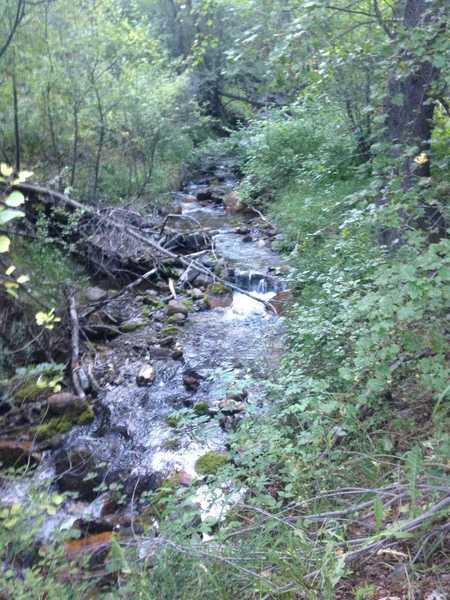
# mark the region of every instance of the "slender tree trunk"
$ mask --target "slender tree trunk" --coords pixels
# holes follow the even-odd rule
[[[98,140],[94,171],[94,177],[92,191],[92,197],[94,202],[97,202],[99,176],[100,172],[102,155],[106,132],[105,117],[101,97],[98,89],[94,84],[94,89],[99,117],[99,136]]]
[[[79,104],[76,98],[73,103],[73,120],[74,136],[73,141],[72,160],[72,164],[70,181],[70,185],[73,189],[75,182],[76,173],[78,158],[79,134]]]
[[[46,107],[47,117],[49,128],[51,142],[53,153],[53,159],[56,163],[58,171],[58,176],[61,175],[63,168],[63,164],[59,150],[58,146],[56,133],[52,109],[51,104],[51,86],[49,81],[47,84],[45,96]]]
[[[21,168],[21,143],[20,136],[18,96],[17,81],[16,70],[15,55],[13,59],[12,80],[13,106],[14,124],[15,148],[15,168],[18,173]]]

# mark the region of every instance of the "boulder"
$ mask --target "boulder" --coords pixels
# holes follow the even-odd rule
[[[175,323],[181,324],[185,322],[187,318],[187,315],[182,313],[175,313],[170,316],[168,320],[171,323]]]
[[[183,357],[184,353],[183,349],[180,345],[176,345],[173,350],[171,356],[172,359],[175,360],[181,360]]]
[[[124,492],[127,497],[137,499],[145,492],[152,492],[158,490],[165,480],[165,474],[156,471],[155,473],[139,475],[131,475],[126,481],[124,485]]]
[[[205,378],[193,369],[186,369],[183,373],[183,383],[186,389],[190,391],[197,391],[199,387],[201,382]]]
[[[222,284],[218,283],[214,283],[208,287],[205,296],[205,301],[210,309],[220,308],[224,308],[232,305],[233,299],[233,295],[231,291]]]
[[[191,297],[195,300],[199,300],[203,298],[204,294],[203,293],[200,289],[196,288],[193,288],[190,292]]]
[[[241,401],[237,401],[231,398],[226,398],[228,399],[223,400],[218,403],[218,407],[222,413],[229,415],[233,415],[243,413],[245,410],[245,404]]]
[[[73,561],[81,559],[84,561],[88,559],[91,566],[97,565],[104,560],[111,546],[113,538],[113,533],[110,531],[96,534],[76,540],[66,542],[64,547],[65,551],[65,556],[67,560]]]
[[[293,302],[293,294],[291,290],[285,290],[277,293],[270,301],[270,303],[274,308],[277,314],[280,315],[284,313],[288,308],[289,304]]]
[[[227,212],[230,213],[239,213],[245,211],[245,206],[242,200],[237,192],[234,191],[225,196],[223,201]]]
[[[60,416],[69,412],[78,414],[84,411],[88,406],[86,402],[74,394],[67,392],[61,392],[50,396],[47,400],[48,411],[51,416]]]
[[[136,377],[136,381],[137,385],[141,386],[145,386],[150,385],[155,381],[156,375],[156,371],[152,365],[147,364],[142,366],[138,373]]]
[[[34,465],[39,462],[40,455],[34,451],[33,443],[26,441],[4,440],[0,440],[0,465],[2,468],[6,468],[26,466],[27,464]]]
[[[189,308],[182,302],[174,300],[171,300],[168,305],[167,310],[168,317],[177,314],[181,314],[187,316],[189,312]]]
[[[197,200],[200,202],[206,202],[211,200],[212,198],[212,193],[210,189],[203,191],[197,193]]]

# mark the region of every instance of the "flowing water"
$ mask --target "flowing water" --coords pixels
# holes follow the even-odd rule
[[[118,473],[117,478],[143,477],[156,473],[166,476],[175,471],[183,471],[195,477],[195,461],[208,450],[221,450],[226,447],[228,434],[216,419],[187,420],[175,429],[168,424],[169,415],[187,415],[186,406],[205,402],[211,407],[231,393],[247,389],[247,414],[264,409],[264,381],[277,367],[283,344],[283,319],[271,313],[258,299],[269,300],[284,286],[274,275],[282,260],[265,242],[247,241],[236,232],[236,225],[243,224],[243,218],[227,214],[221,206],[190,201],[182,203],[183,214],[192,218],[203,227],[216,230],[213,241],[216,255],[225,262],[237,286],[254,297],[235,291],[231,306],[191,313],[178,338],[184,353],[183,362],[155,354],[149,341],[155,333],[151,325],[140,330],[123,336],[104,351],[108,365],[115,370],[115,377],[100,393],[101,402],[109,411],[108,425],[99,433],[98,423],[73,429],[66,439],[65,446],[88,447],[99,461],[104,461],[109,473]],[[70,516],[62,509],[46,523],[45,538],[56,528],[69,525],[80,515],[72,509]],[[139,387],[136,382],[136,374],[145,362],[150,362],[156,370],[156,380],[150,387]],[[183,373],[187,368],[195,370],[201,377],[200,387],[194,392],[188,392],[183,384]],[[34,478],[52,477],[52,461],[50,453]],[[19,484],[7,493],[18,501],[26,495],[27,486]],[[83,516],[96,514],[99,510],[98,501],[83,507]],[[192,184],[184,190],[186,197],[203,189],[201,185]],[[229,180],[226,184],[231,188],[234,181]],[[124,354],[124,348],[130,347],[130,352]]]

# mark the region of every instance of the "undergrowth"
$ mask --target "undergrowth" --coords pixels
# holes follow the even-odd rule
[[[432,578],[436,587],[448,569],[448,542],[450,426],[446,319],[450,273],[449,239],[431,241],[421,229],[411,227],[395,250],[379,246],[379,231],[396,225],[394,214],[377,206],[379,183],[356,159],[353,145],[339,123],[321,128],[319,118],[307,121],[303,114],[252,123],[249,128],[216,145],[215,152],[231,151],[239,156],[239,167],[244,176],[241,191],[246,200],[262,202],[286,236],[280,248],[290,256],[293,305],[286,321],[288,349],[276,377],[267,386],[270,411],[245,420],[230,439],[229,461],[214,475],[207,475],[210,488],[222,504],[228,498],[230,510],[201,520],[193,489],[170,491],[163,504],[163,516],[156,531],[150,518],[144,537],[132,543],[117,536],[110,549],[106,570],[114,584],[102,577],[106,598],[191,599],[368,598],[377,593],[390,594],[387,574],[401,567],[406,574],[401,593],[422,598],[425,582]],[[17,598],[27,597],[32,586],[46,591],[41,575],[46,571],[46,561],[26,572],[16,588]],[[423,192],[429,199],[443,178],[442,170]],[[397,206],[403,202],[407,211],[417,199],[397,192]],[[87,592],[81,586],[77,592],[59,590],[60,597],[79,597]],[[2,543],[14,544],[7,531]],[[81,585],[79,571],[71,579]],[[11,591],[7,577],[3,589]]]

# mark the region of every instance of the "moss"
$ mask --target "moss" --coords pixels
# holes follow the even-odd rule
[[[143,306],[141,312],[142,316],[148,319],[149,318],[151,317],[153,310],[148,306]]]
[[[190,299],[186,299],[182,301],[182,303],[190,312],[193,308],[193,304],[194,306],[193,300]]]
[[[174,428],[178,427],[180,421],[180,417],[176,414],[171,414],[166,417],[166,422],[170,427]]]
[[[120,330],[122,333],[126,333],[135,331],[144,327],[145,327],[146,323],[141,321],[133,321],[122,324],[120,327]]]
[[[195,413],[199,416],[201,416],[208,415],[210,410],[209,406],[207,402],[199,402],[194,405],[193,409]]]
[[[171,325],[166,327],[161,330],[161,334],[164,336],[169,336],[178,335],[180,332],[179,328],[175,326]]]
[[[195,464],[195,469],[198,474],[203,475],[214,475],[223,467],[229,462],[229,458],[226,454],[214,451],[210,451],[198,459]]]
[[[88,406],[80,413],[74,414],[73,411],[61,417],[53,418],[48,421],[37,426],[33,429],[39,441],[49,440],[58,435],[64,434],[71,430],[75,426],[85,425],[93,421],[95,417],[92,407]]]
[[[179,313],[172,315],[167,319],[169,323],[182,323],[187,319],[185,318],[181,319],[178,315]]]
[[[32,401],[38,399],[39,397],[45,390],[38,382],[33,380],[34,381],[27,381],[16,390],[15,389],[14,396],[18,401]]]
[[[208,294],[215,295],[219,295],[217,296],[228,294],[229,292],[228,288],[223,284],[219,282],[218,282],[208,286],[207,291]]]
[[[145,296],[143,300],[149,310],[159,310],[165,307],[162,301],[157,298],[150,296]]]

